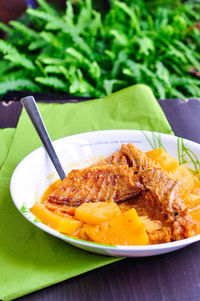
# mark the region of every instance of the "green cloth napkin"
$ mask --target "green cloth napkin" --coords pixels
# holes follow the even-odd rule
[[[15,128],[8,128],[6,129],[0,129],[0,142],[1,140],[0,147],[0,171],[1,169],[2,164],[3,166],[4,161],[6,158],[8,151],[9,148],[12,142],[13,137],[15,133]]]
[[[40,141],[25,111],[23,110],[9,151],[0,173],[0,269],[1,273],[0,282],[0,297],[4,300],[10,300],[21,296],[50,285],[113,262],[120,259],[93,254],[81,250],[70,245],[65,242],[46,233],[37,228],[26,220],[17,210],[12,202],[9,190],[10,178],[14,169],[20,161],[25,156],[33,150],[41,145]],[[108,129],[138,129],[149,130],[167,133],[173,133],[161,109],[149,88],[143,85],[137,85],[125,89],[104,98],[81,103],[65,104],[39,104],[39,108],[52,140],[73,134],[89,131]],[[0,135],[0,143],[5,142],[5,136]]]

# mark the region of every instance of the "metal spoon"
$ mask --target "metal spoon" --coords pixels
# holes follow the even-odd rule
[[[54,166],[57,171],[60,178],[62,181],[66,176],[66,175],[63,169],[56,153],[49,136],[41,116],[34,98],[33,96],[28,96],[23,98],[22,97],[21,102],[22,104],[26,110],[38,134],[50,158]]]

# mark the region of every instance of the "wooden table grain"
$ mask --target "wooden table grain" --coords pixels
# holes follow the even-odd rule
[[[95,301],[99,300],[112,301],[174,301],[186,300],[200,301],[200,269],[199,265],[200,257],[200,243],[195,243],[190,246],[172,253],[167,254],[154,257],[142,258],[130,258],[81,275],[44,289],[25,296],[18,299],[20,301],[58,301],[62,300],[75,301]],[[192,140],[200,143],[200,101],[196,99],[191,99],[182,103],[180,100],[160,100],[159,102],[169,121],[175,134]],[[21,103],[14,102],[7,106],[0,102],[0,128],[11,127],[16,126],[21,109]]]

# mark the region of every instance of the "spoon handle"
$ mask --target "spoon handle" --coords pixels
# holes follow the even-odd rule
[[[63,180],[66,176],[64,171],[58,158],[47,131],[39,111],[37,105],[33,96],[28,96],[21,99],[21,102],[26,110],[38,134],[47,152],[59,175],[61,180]]]

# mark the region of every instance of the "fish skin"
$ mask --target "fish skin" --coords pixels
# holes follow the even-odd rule
[[[109,165],[96,166],[79,170],[72,170],[63,181],[59,187],[49,196],[48,201],[49,202],[60,204],[63,204],[76,207],[80,205],[85,202],[104,201],[113,200],[114,202],[118,202],[137,196],[141,192],[143,188],[140,182],[139,176],[134,174],[134,170],[125,166],[116,166],[111,164]]]

